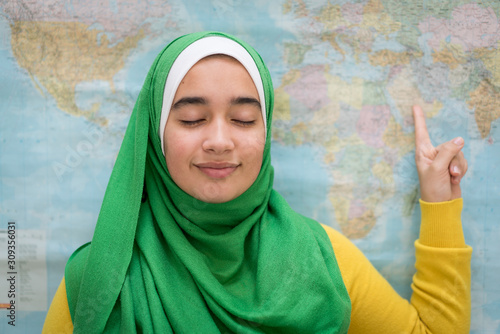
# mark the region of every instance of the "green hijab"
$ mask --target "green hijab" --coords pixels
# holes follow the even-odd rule
[[[135,106],[105,194],[92,242],[81,247],[70,257],[65,271],[67,296],[75,333],[263,333],[346,333],[349,325],[351,305],[328,237],[320,224],[295,212],[273,188],[273,170],[270,160],[271,125],[273,104],[273,89],[270,75],[258,53],[250,46],[234,37],[221,33],[203,32],[183,36],[173,41],[158,55],[148,74]],[[158,133],[166,78],[175,59],[191,43],[208,36],[220,36],[236,41],[250,54],[258,69],[264,90],[267,122],[266,142],[261,170],[255,182],[246,192],[229,202],[218,204],[209,204],[193,198],[177,186],[168,172]]]

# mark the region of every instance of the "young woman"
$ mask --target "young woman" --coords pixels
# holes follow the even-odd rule
[[[180,37],[167,46],[154,62],[138,98],[107,188],[92,242],[79,248],[68,261],[64,279],[55,296],[44,326],[44,333],[93,333],[110,332],[135,333],[347,333],[468,333],[470,317],[470,247],[465,245],[460,218],[462,203],[459,183],[468,166],[462,154],[463,140],[459,138],[434,148],[429,140],[422,111],[417,106],[414,111],[416,131],[416,158],[421,188],[422,221],[420,238],[416,242],[417,272],[413,280],[413,295],[410,303],[400,297],[349,240],[330,228],[294,212],[274,189],[270,152],[273,90],[270,76],[260,56],[246,43],[226,34],[205,32]]]

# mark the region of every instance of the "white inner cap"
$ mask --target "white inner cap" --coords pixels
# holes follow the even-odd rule
[[[164,155],[164,132],[165,128],[176,91],[182,80],[190,69],[200,60],[210,55],[221,54],[233,57],[241,63],[250,75],[257,89],[260,101],[265,130],[267,135],[267,127],[265,99],[262,82],[259,71],[251,55],[238,43],[228,38],[217,36],[209,36],[196,41],[184,49],[175,60],[169,72],[165,85],[161,115],[160,124],[158,131],[160,138],[162,151]]]

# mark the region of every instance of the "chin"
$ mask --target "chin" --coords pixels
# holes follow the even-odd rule
[[[235,198],[241,194],[236,194],[229,192],[225,189],[219,185],[215,184],[208,184],[202,189],[195,192],[191,195],[197,199],[204,202],[209,203],[216,204],[228,202]]]

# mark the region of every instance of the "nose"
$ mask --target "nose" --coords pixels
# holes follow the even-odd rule
[[[230,124],[227,124],[226,120],[220,119],[216,119],[211,122],[210,126],[206,127],[206,133],[205,138],[202,145],[203,150],[214,153],[221,154],[233,150],[235,145],[233,138],[232,139]]]

